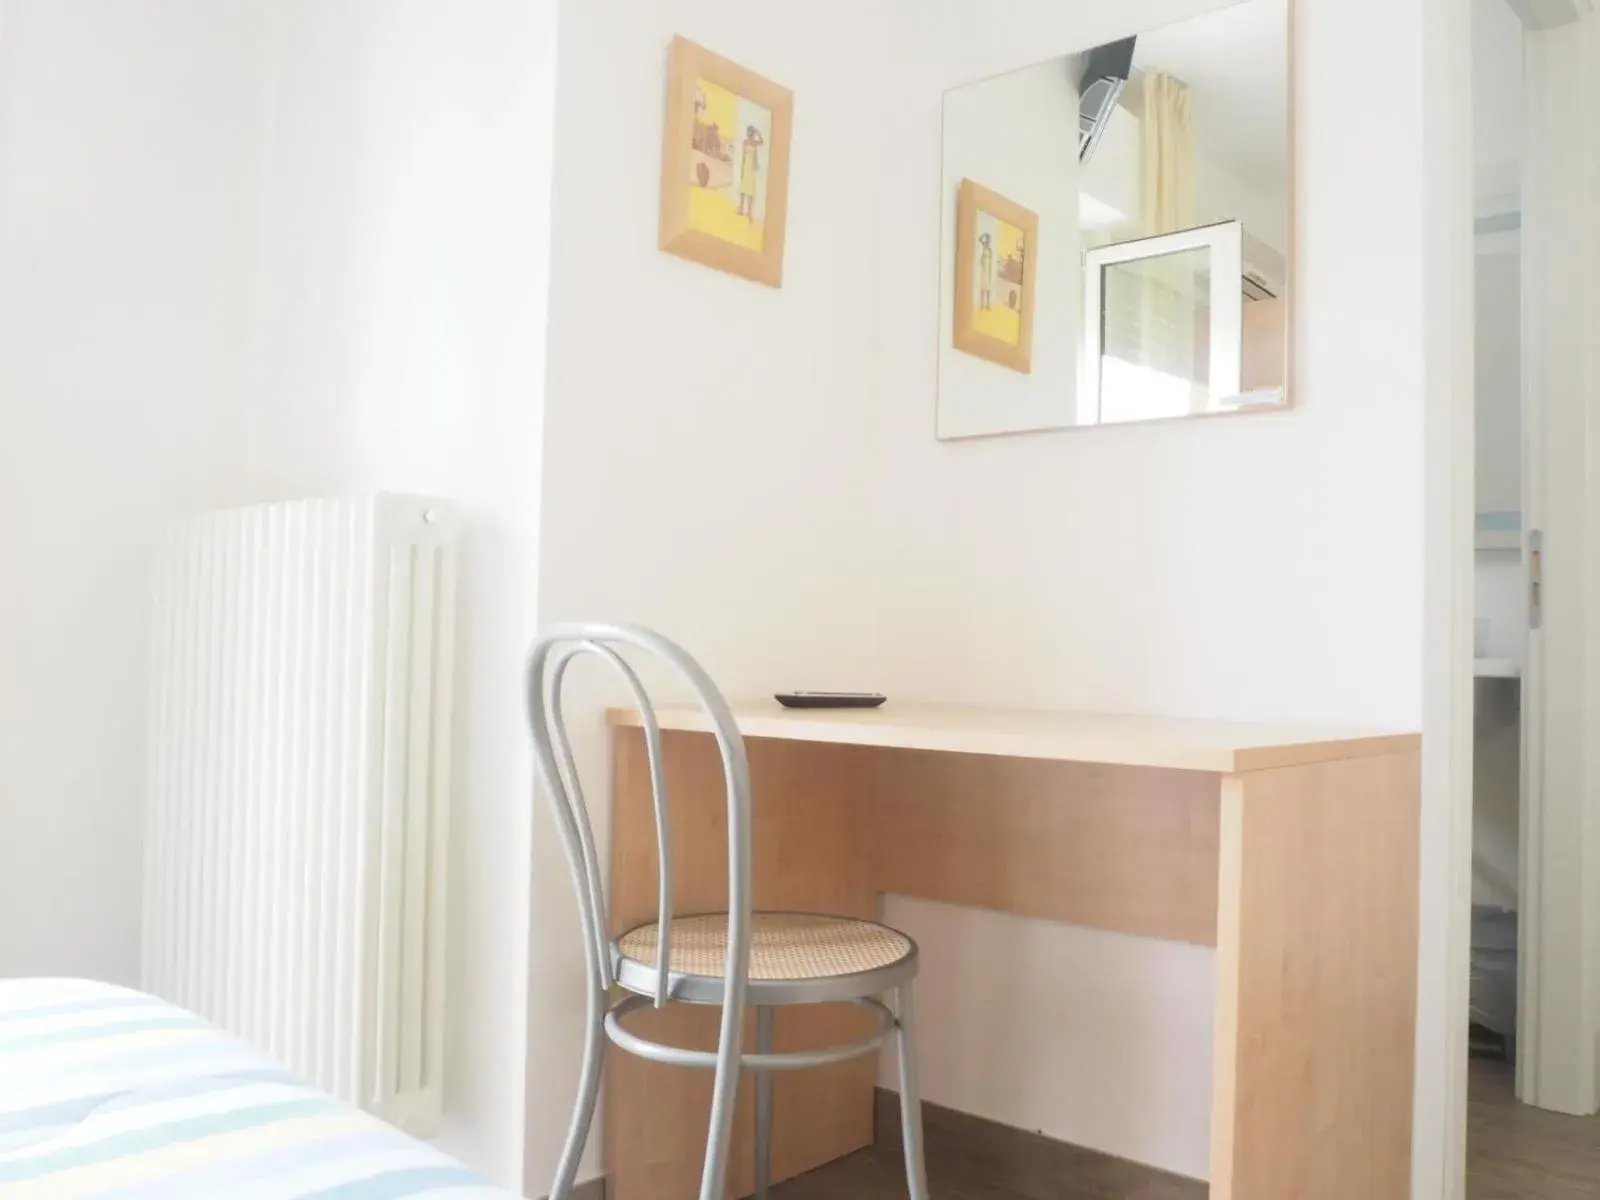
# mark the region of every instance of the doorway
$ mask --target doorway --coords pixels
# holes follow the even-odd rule
[[[1600,560],[1591,548],[1600,520],[1600,455],[1590,449],[1594,366],[1583,332],[1598,310],[1587,277],[1600,154],[1590,154],[1600,92],[1585,81],[1591,65],[1600,65],[1600,18],[1581,0],[1473,0],[1476,526],[1474,552],[1473,841],[1466,1197],[1471,1200],[1529,1197],[1569,1200],[1600,1194],[1600,991],[1591,983],[1600,955],[1600,812],[1591,812],[1600,759],[1591,764],[1590,656],[1600,645],[1600,593],[1587,580]]]

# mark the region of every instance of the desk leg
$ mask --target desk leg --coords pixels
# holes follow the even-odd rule
[[[758,909],[790,909],[875,918],[878,898],[870,877],[868,840],[862,832],[867,762],[854,747],[747,739],[753,787],[754,893]],[[682,1200],[697,1193],[708,1122],[712,1073],[647,1062],[610,1047],[606,1075],[606,1157],[611,1200]],[[876,1054],[847,1064],[775,1075],[772,1179],[775,1183],[872,1143]],[[669,731],[663,745],[671,814],[676,912],[681,914],[725,909],[727,897],[726,814],[720,758],[710,735]],[[647,759],[639,729],[614,730],[614,791],[611,836],[611,908],[615,933],[656,917],[657,866]],[[849,1005],[778,1009],[773,1033],[778,1051],[817,1047],[857,1039],[871,1030],[872,1018]],[[671,1004],[664,1012],[641,1011],[628,1018],[629,1027],[644,1036],[696,1048],[713,1047],[719,1010]],[[727,1187],[730,1199],[754,1192],[754,1077],[746,1072],[741,1081]],[[754,1049],[754,1011],[746,1015],[747,1046]]]
[[[1261,771],[1226,778],[1222,787],[1216,1052],[1211,1175],[1213,1200],[1407,1200],[1410,1188],[1417,933],[1420,773],[1416,752]]]

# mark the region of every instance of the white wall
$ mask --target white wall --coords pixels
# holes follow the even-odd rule
[[[562,85],[541,616],[604,614],[653,622],[685,639],[737,695],[802,683],[885,687],[898,695],[1231,716],[1323,718],[1413,726],[1418,722],[1420,525],[1417,213],[1391,199],[1417,193],[1419,114],[1387,97],[1381,120],[1351,121],[1344,63],[1359,50],[1400,78],[1419,52],[1416,14],[1371,1],[1303,4],[1301,411],[1278,417],[942,447],[931,440],[938,267],[939,94],[948,85],[1205,8],[1172,0],[1114,12],[1044,5],[996,24],[977,5],[870,11],[830,2],[772,23],[731,0],[696,0],[667,11],[575,6],[560,38]],[[6,15],[1,397],[11,421],[0,478],[3,542],[45,552],[32,589],[5,592],[5,794],[7,911],[50,910],[53,920],[5,927],[6,968],[132,976],[137,874],[123,850],[136,833],[142,612],[101,598],[142,592],[142,540],[171,509],[215,500],[369,485],[437,490],[464,502],[470,522],[465,781],[456,851],[453,1145],[506,1179],[515,1175],[521,963],[525,775],[513,669],[532,624],[551,27],[549,6],[272,5],[269,102],[251,112],[249,15],[213,4],[146,8],[12,2]],[[686,33],[798,90],[787,286],[773,293],[654,251],[661,52],[672,32]],[[1082,963],[1063,988],[1097,976],[1109,992],[1063,994],[1086,1030],[1111,1011],[1139,1019],[1102,1032],[1199,1048],[1169,1083],[1174,1111],[1188,1110],[1204,1069],[1204,966],[1190,950],[893,902],[890,911],[948,954],[930,962],[927,992],[950,998],[955,949],[987,943],[1005,963]],[[958,1054],[964,1005],[924,1024],[930,1097],[973,1109],[1019,1095],[1051,1132],[1116,1149],[1149,1134],[1142,1113],[1118,1125],[1093,1111],[1113,1066],[1087,1058],[1048,1072],[996,1029],[990,1062],[1016,1067],[1012,1086]],[[530,1000],[529,1163],[542,1187],[571,1094],[578,972],[551,969]],[[533,854],[534,951],[575,954],[563,870],[546,829]],[[215,468],[235,452],[226,393],[248,328],[244,474],[225,487]],[[1204,1130],[1191,1113],[1144,1155],[1190,1169]],[[252,238],[235,228],[252,175],[263,191]],[[1399,185],[1380,194],[1345,168],[1355,158]],[[1174,1004],[1148,1008],[1151,977],[1173,980]],[[1364,31],[1381,18],[1390,35],[1374,50]],[[1370,279],[1382,277],[1390,298],[1375,312]],[[264,119],[266,153],[246,133]]]
[[[507,1184],[520,1183],[528,847],[532,768],[523,727],[520,670],[534,627],[554,87],[555,1],[275,0],[266,10],[257,219],[252,240],[253,274],[239,499],[377,488],[439,494],[461,508],[464,529],[457,718],[459,776],[452,818],[445,1147]]]
[[[1471,12],[1473,47],[1472,80],[1475,189],[1479,197],[1516,193],[1519,186],[1524,137],[1523,118],[1523,24],[1506,0],[1472,0]]]
[[[1042,428],[1079,423],[1077,377],[1082,285],[1079,237],[1079,167],[1076,148],[1079,95],[1066,60],[1059,57],[946,95],[943,111],[941,186],[938,195],[942,245],[939,322],[938,427],[940,436],[953,437]],[[955,349],[949,333],[954,322],[959,191],[962,181],[969,178],[1037,214],[1040,233],[1027,248],[1027,270],[1036,272],[1031,370],[1026,374]]]
[[[137,982],[147,552],[161,523],[177,512],[216,500],[235,438],[227,396],[238,382],[243,235],[255,88],[252,19],[243,0],[11,0],[0,7],[0,443],[0,846],[0,975],[65,973]]]
[[[979,4],[859,6],[828,0],[774,19],[734,0],[570,6],[558,40],[561,82],[542,545],[537,495],[553,7],[500,3],[273,3],[264,61],[251,57],[250,14],[216,0],[143,4],[12,0],[5,11],[0,397],[10,421],[0,460],[0,546],[41,550],[34,588],[3,592],[4,910],[52,913],[0,929],[1,968],[131,976],[136,958],[136,812],[142,624],[139,595],[144,538],[171,509],[226,499],[372,485],[440,491],[463,502],[469,520],[461,820],[455,846],[452,1147],[511,1180],[521,1121],[521,922],[531,910],[538,977],[528,1001],[528,1190],[544,1186],[570,1100],[581,1001],[565,869],[543,825],[526,875],[526,780],[514,669],[537,613],[649,620],[685,640],[736,695],[795,685],[884,687],[899,696],[1242,717],[1328,719],[1415,727],[1420,718],[1421,206],[1423,124],[1420,94],[1349,90],[1349,61],[1404,79],[1423,55],[1422,7],[1363,0],[1302,2],[1300,410],[1287,415],[952,446],[934,443],[940,94],[947,86],[1203,10],[1207,0],[1148,0],[1114,9],[1031,1],[999,23]],[[663,47],[683,32],[798,91],[786,285],[774,292],[656,253],[654,235]],[[955,969],[1068,963],[1066,1011],[1111,1038],[1169,1038],[1194,1052],[1164,1087],[1185,1112],[1205,1067],[1203,953],[891,901],[890,912],[951,953],[929,963],[925,992],[952,999]],[[1180,1114],[1152,1148],[1147,1113],[1100,1119],[1112,1063],[1041,1064],[996,1027],[987,1063],[961,1059],[959,1004],[923,1025],[930,1098],[981,1111],[999,1095],[1025,1096],[1037,1128],[1191,1169],[1204,1124]],[[245,363],[241,442],[223,403]],[[1172,980],[1171,1002],[1151,1006],[1151,979]]]
[[[1146,3],[1100,8],[1039,3],[986,22],[979,6],[947,6],[942,21],[918,20],[902,33],[893,86],[909,99],[894,128],[881,198],[880,415],[874,476],[884,539],[881,612],[895,615],[881,642],[879,688],[904,697],[1266,720],[1303,719],[1415,728],[1421,726],[1422,422],[1421,204],[1394,201],[1422,195],[1420,95],[1351,91],[1347,64],[1360,57],[1377,77],[1405,78],[1422,55],[1420,8],[1370,0],[1299,4],[1297,411],[1283,415],[1070,433],[968,445],[938,445],[919,431],[934,385],[930,324],[937,298],[934,215],[914,199],[938,173],[937,93],[951,84],[1204,10],[1205,3]],[[1118,1094],[1116,1077],[1091,1062],[1037,1061],[1025,1041],[1062,1001],[1045,990],[1022,995],[1019,1017],[993,1033],[994,1061],[1016,1067],[1012,1088],[1031,1103],[994,1116],[1200,1175],[1205,1172],[1205,1110],[1161,1127],[1133,1119],[1112,1130],[1087,1120],[1085,1096]],[[1166,1039],[1206,1003],[1185,949],[1167,946],[1156,977],[1191,980],[1156,1007],[1109,947],[1098,950],[1129,984],[1117,1005],[1129,1020],[1103,1036]],[[975,1079],[947,1029],[924,1023],[924,1071],[929,1098],[963,1108],[999,1104],[1006,1093],[998,1080]],[[923,990],[972,1000],[971,979],[1017,977],[1007,959],[1025,939],[994,916],[990,935],[956,961],[929,955]],[[1033,962],[1078,961],[1098,934],[1050,927],[1026,938]],[[1172,1061],[1171,1090],[1194,1096],[1209,1068],[1208,1044]],[[935,946],[934,915],[893,901],[889,910]]]
[[[875,41],[872,7],[832,0],[774,10],[732,0],[618,1],[564,7],[560,36],[555,221],[539,607],[541,619],[602,618],[651,623],[691,648],[732,696],[753,696],[785,687],[868,688],[874,683],[876,620],[869,481],[879,393],[873,358],[878,292],[874,195],[892,148],[880,106],[888,42]],[[665,50],[680,33],[796,92],[784,285],[776,291],[656,251]],[[532,888],[534,981],[529,994],[528,1189],[538,1195],[552,1176],[575,1088],[584,1007],[576,918],[560,844],[542,808],[535,826]],[[585,723],[592,795],[601,795],[598,713]],[[936,220],[936,168],[912,203]],[[914,436],[933,436],[930,390]],[[597,1136],[582,1178],[598,1171]],[[928,135],[937,144],[937,91]]]
[[[1282,415],[940,445],[931,435],[939,327],[940,111],[945,88],[1207,9],[1206,0],[1149,0],[1122,7],[1020,3],[998,22],[982,4],[848,6],[838,0],[787,11],[781,23],[732,0],[575,7],[561,29],[555,249],[540,616],[598,616],[649,621],[684,641],[736,697],[792,686],[878,687],[902,698],[1420,727],[1422,717],[1423,115],[1420,90],[1351,91],[1348,64],[1361,59],[1377,77],[1408,78],[1424,55],[1423,4],[1306,0],[1300,5],[1298,409]],[[927,945],[923,1063],[929,1098],[1203,1175],[1210,969],[1206,952],[892,900],[887,908]],[[655,252],[663,48],[680,32],[797,91],[786,286],[776,293]],[[535,824],[533,957],[542,970],[530,1000],[529,1181],[537,1189],[552,1169],[574,1084],[582,1006],[577,940],[559,847],[542,819]],[[1120,1072],[1107,1054],[1045,1056],[1023,1038],[1065,1012],[1080,1023],[1069,1046],[1168,1047],[1170,1077]],[[1004,988],[1017,1019],[985,1025],[987,1057],[969,1055],[961,1033],[980,1011],[972,980],[1021,981],[1036,967],[1062,990]],[[589,721],[589,763],[601,769],[597,720]]]
[[[0,974],[69,972],[137,982],[147,551],[165,520],[188,509],[301,494],[379,488],[439,493],[464,514],[458,768],[452,863],[446,1146],[508,1183],[520,1180],[529,799],[533,785],[520,714],[520,661],[534,629],[552,136],[555,2],[341,0],[9,0],[0,15],[0,314],[0,545],[10,585],[0,589],[0,952]]]
[[[1403,104],[1378,126],[1340,118],[1350,100],[1337,66],[1379,6],[1314,0],[1300,6],[1300,267],[1297,411],[1280,415],[1032,437],[977,445],[941,445],[917,432],[934,388],[933,314],[937,303],[936,213],[913,198],[937,172],[939,89],[1049,48],[1101,40],[1201,10],[1203,3],[1150,3],[1089,12],[1047,3],[992,28],[964,8],[908,34],[895,84],[910,98],[894,129],[881,199],[880,416],[873,479],[892,559],[882,564],[883,612],[917,618],[881,645],[896,690],[988,701],[1266,719],[1303,718],[1413,726],[1419,721],[1420,537],[1420,360],[1408,340],[1418,319],[1420,266],[1411,247],[1421,214],[1366,185],[1373,175],[1416,183],[1419,114]],[[1385,4],[1389,33],[1375,68],[1401,67],[1417,50],[1417,14]],[[1370,280],[1388,272],[1384,303],[1374,304]],[[1359,150],[1368,170],[1351,173],[1347,159]],[[943,653],[925,653],[931,635]]]
[[[885,900],[883,918],[918,942],[923,966],[916,995],[923,1099],[1199,1179],[1208,1175],[1215,971],[1214,950],[891,895]],[[888,1053],[880,1060],[879,1086],[898,1091],[896,1060]]]

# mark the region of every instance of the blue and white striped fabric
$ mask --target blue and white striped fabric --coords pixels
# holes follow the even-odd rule
[[[236,1200],[401,1200],[509,1200],[509,1195],[430,1147],[303,1084],[267,1058],[176,1007],[131,990],[78,980],[0,980],[0,1198],[154,1200],[190,1197]]]

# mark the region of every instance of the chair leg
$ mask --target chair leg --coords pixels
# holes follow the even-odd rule
[[[923,1146],[922,1110],[918,1085],[912,1024],[913,1018],[912,984],[908,981],[896,990],[897,1035],[903,1147],[910,1200],[928,1200],[928,1193]]]
[[[718,1060],[715,1071],[706,1152],[698,1200],[724,1200],[728,1157],[731,1144],[741,1070],[744,1009],[742,985],[725,998],[717,1050]]]
[[[773,1073],[769,1071],[756,1072],[755,1145],[755,1200],[767,1200],[770,1183],[771,1145],[773,1110]],[[773,1009],[769,1006],[758,1006],[757,1011],[757,1053],[767,1054],[772,1052],[773,1030]]]
[[[593,1120],[598,1096],[606,1039],[604,1027],[604,1010],[602,1006],[599,1018],[591,1016],[584,1052],[580,1086],[569,1131],[559,1163],[555,1180],[549,1193],[549,1200],[567,1200],[571,1193]]]

